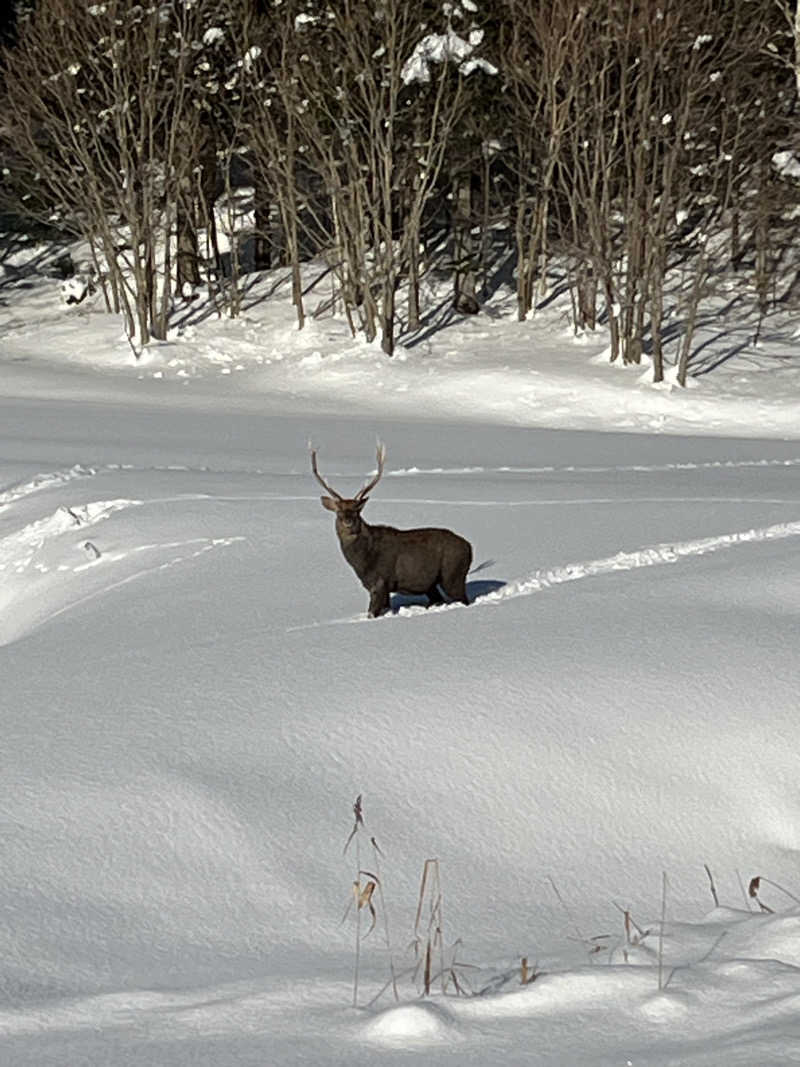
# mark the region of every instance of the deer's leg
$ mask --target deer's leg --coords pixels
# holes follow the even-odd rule
[[[434,582],[434,584],[427,590],[426,595],[428,598],[429,602],[428,606],[431,606],[443,603],[444,599],[439,589],[438,583]]]
[[[460,602],[468,606],[469,602],[466,591],[466,574],[459,574],[454,576],[450,576],[448,580],[442,583],[444,591],[451,600]]]
[[[370,600],[368,614],[372,617],[377,617],[386,613],[390,607],[390,596],[388,587],[386,583],[382,582],[377,584],[370,589]]]
[[[465,541],[464,550],[452,556],[446,560],[443,569],[441,585],[447,597],[454,601],[458,601],[465,605],[469,604],[466,589],[466,579],[471,564],[472,554],[471,548]]]

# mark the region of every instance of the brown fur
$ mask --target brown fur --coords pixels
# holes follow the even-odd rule
[[[448,598],[467,604],[466,577],[472,562],[472,548],[468,541],[451,531],[443,528],[398,529],[390,526],[368,524],[361,518],[361,511],[369,498],[366,494],[377,484],[382,474],[385,452],[379,447],[377,476],[352,499],[342,498],[322,480],[316,468],[316,456],[312,450],[312,468],[317,479],[333,495],[321,497],[322,505],[336,514],[336,530],[343,554],[370,595],[369,614],[375,618],[389,610],[391,593],[426,594],[430,604],[443,603],[442,590]]]

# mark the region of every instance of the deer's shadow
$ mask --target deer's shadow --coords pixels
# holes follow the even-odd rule
[[[504,581],[487,579],[468,582],[466,586],[468,599],[470,604],[486,595],[502,588],[508,583]],[[394,593],[391,597],[391,611],[394,615],[402,608],[414,606],[427,607],[429,603],[426,594],[417,595]],[[452,601],[445,597],[445,603],[457,603]]]

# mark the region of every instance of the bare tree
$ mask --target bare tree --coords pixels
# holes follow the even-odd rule
[[[89,240],[98,263],[107,274],[111,306],[123,312],[129,336],[141,345],[165,336],[175,285],[175,237],[180,225],[182,275],[195,278],[196,252],[191,238],[191,199],[202,110],[196,103],[205,90],[204,35],[219,10],[216,0],[147,8],[117,0],[91,6],[71,0],[53,0],[38,6],[22,30],[17,46],[5,55],[8,135],[21,165],[37,178],[37,205]]]
[[[537,277],[540,295],[544,293],[547,283],[551,219],[557,194],[557,179],[563,156],[565,140],[575,119],[576,97],[581,83],[579,61],[586,44],[586,6],[583,0],[507,0],[499,57],[513,110],[509,128],[513,138],[517,188],[514,210],[514,228],[517,258],[517,310],[519,320],[524,320],[534,307]]]
[[[299,92],[298,66],[310,58],[302,55],[302,34],[298,33],[297,19],[302,13],[302,5],[294,3],[265,3],[258,8],[247,0],[230,0],[239,11],[239,17],[232,22],[234,45],[240,55],[236,120],[239,138],[247,150],[245,161],[256,190],[256,239],[259,250],[259,267],[271,265],[276,244],[273,207],[280,223],[280,261],[290,266],[293,300],[300,328],[305,323],[301,270],[303,231],[305,225],[305,241],[315,253],[324,247],[326,228],[314,206],[302,192],[309,192],[308,167],[304,164],[298,117],[304,105]]]
[[[708,240],[726,221],[738,187],[747,182],[761,153],[768,152],[770,123],[753,82],[748,82],[749,99],[737,86],[747,69],[760,64],[775,28],[768,20],[752,20],[752,4],[719,5],[713,0],[644,0],[632,6],[603,0],[569,13],[568,28],[556,38],[562,45],[557,79],[570,88],[561,92],[564,111],[543,111],[560,134],[554,170],[562,249],[572,248],[575,261],[600,285],[611,339],[611,358],[638,364],[649,333],[656,381],[664,377],[662,330],[666,277],[676,257],[690,257],[700,276],[691,279],[686,297],[686,352],[697,320],[697,305],[708,293]],[[781,113],[780,98],[774,97],[774,112]],[[695,240],[687,242],[687,225]]]
[[[324,254],[353,332],[362,331],[391,355],[403,324],[401,287],[409,292],[405,328],[418,329],[423,317],[421,282],[436,253],[452,252],[456,305],[473,311],[492,224],[506,219],[516,253],[518,318],[525,319],[545,290],[549,265],[557,255],[566,272],[576,329],[608,323],[612,359],[635,364],[650,354],[656,382],[665,375],[665,316],[671,307],[681,325],[677,380],[686,382],[695,334],[719,270],[721,237],[763,320],[777,300],[776,274],[800,225],[787,210],[797,198],[794,181],[775,160],[797,146],[798,9],[794,0],[594,0],[506,0],[488,15],[471,2],[434,6],[427,0],[320,0],[206,0],[146,7],[116,1],[48,0],[23,21],[15,47],[4,53],[5,106],[0,148],[25,189],[26,210],[87,238],[110,308],[123,314],[129,335],[138,345],[166,335],[171,309],[179,296],[208,280],[211,296],[234,315],[240,307],[240,181],[247,179],[256,188],[259,260],[289,264],[299,326],[306,320],[301,263],[310,255]],[[220,256],[215,224],[229,205],[230,265]]]
[[[300,25],[306,42],[296,69],[301,102],[297,117],[307,158],[319,175],[330,198],[334,242],[333,265],[353,328],[362,328],[369,340],[380,335],[382,349],[390,356],[395,348],[397,328],[397,292],[402,278],[412,275],[412,321],[419,319],[415,304],[420,268],[418,254],[424,210],[439,175],[447,150],[449,135],[458,118],[465,64],[480,44],[479,37],[461,38],[448,23],[437,34],[426,20],[431,13],[422,0],[384,0],[377,9],[347,0],[328,5]],[[310,53],[318,59],[314,65],[307,61]]]

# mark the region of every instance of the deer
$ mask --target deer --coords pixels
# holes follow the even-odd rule
[[[377,473],[351,498],[345,498],[324,481],[317,468],[316,449],[311,449],[312,472],[327,494],[321,497],[322,506],[336,515],[335,527],[343,555],[369,594],[368,616],[375,618],[390,610],[390,596],[392,592],[428,596],[428,606],[445,603],[442,591],[451,600],[467,605],[466,576],[472,563],[472,546],[466,539],[448,529],[440,528],[399,529],[384,525],[370,525],[360,516],[370,494],[382,477],[386,453],[385,446],[379,443],[377,449]]]

